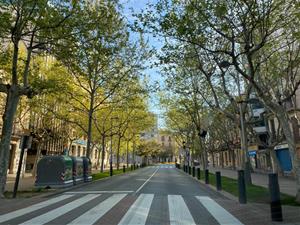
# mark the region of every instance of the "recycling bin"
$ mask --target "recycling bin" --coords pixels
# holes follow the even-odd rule
[[[52,188],[65,187],[72,186],[73,184],[72,169],[73,162],[72,164],[72,160],[70,157],[61,155],[62,156],[45,156],[38,161],[37,168],[37,174],[35,184],[36,187],[40,187],[43,188],[48,187]]]
[[[80,157],[75,157],[71,156],[71,158],[73,162],[73,184],[75,185],[84,181],[83,172],[83,159]]]
[[[82,157],[83,161],[83,172],[84,182],[88,182],[92,181],[92,177],[91,174],[92,176],[91,166],[92,168],[91,163],[91,162],[89,158],[85,157]]]

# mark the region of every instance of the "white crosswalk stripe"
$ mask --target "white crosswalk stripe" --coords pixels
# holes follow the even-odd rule
[[[0,223],[19,217],[32,212],[36,211],[36,210],[44,208],[48,206],[64,200],[73,196],[74,195],[64,195],[57,197],[34,205],[18,210],[0,216]]]
[[[151,205],[152,201],[154,197],[154,194],[141,194],[121,220],[119,223],[119,225],[124,225],[131,224],[138,225],[142,225],[146,223],[146,221]]]
[[[64,214],[92,200],[100,196],[100,194],[89,194],[87,195],[82,197],[65,205],[46,213],[34,218],[23,223],[21,224],[24,225],[37,225],[37,224],[41,225],[47,223]]]
[[[194,219],[189,211],[189,210],[182,197],[183,196],[177,195],[168,195],[168,200],[170,219],[170,224],[173,225],[183,225],[187,224],[191,225],[195,225]]]
[[[129,193],[103,193],[104,200],[90,206],[89,207],[89,202],[101,196],[101,194],[85,194],[81,193],[80,195],[70,194],[65,194],[49,200],[9,213],[0,216],[0,223],[6,222],[11,225],[13,223],[7,222],[16,218],[17,223],[36,225],[45,224],[57,219],[62,216],[60,219],[65,219],[71,216],[72,220],[67,222],[69,225],[78,224],[91,225],[97,223],[99,221],[116,206],[120,207],[119,203],[124,199],[123,204],[128,201],[125,199],[129,196],[128,200],[133,197],[136,199],[129,208],[122,218],[120,218],[119,225],[131,224],[138,225],[145,225],[148,218],[150,223],[154,215],[152,209],[157,207],[154,194],[141,194],[135,197]],[[200,223],[199,216],[193,214],[199,209],[193,209],[191,213],[189,206],[190,207],[195,207],[195,203],[191,206],[191,197],[185,199],[185,197],[181,195],[168,195],[163,197],[168,205],[168,218],[164,218],[164,221],[169,221],[170,225],[183,225],[187,224],[192,225]],[[227,211],[215,201],[209,197],[205,196],[195,196],[193,201],[197,201],[206,209],[203,213],[207,213],[212,216],[215,220],[214,224],[229,225],[243,225],[241,222]],[[73,210],[80,208],[83,204],[86,209],[83,214],[75,215]],[[48,206],[50,208],[48,212],[42,214],[38,214],[38,210],[42,209],[46,210]],[[32,218],[25,215],[35,211],[36,216]],[[65,204],[61,201],[73,197],[72,201]],[[59,205],[54,209],[51,206],[55,204]],[[22,220],[22,216],[24,216],[24,220]],[[157,196],[160,198],[163,196]],[[202,207],[200,210],[204,210]],[[69,216],[64,216],[66,214]]]
[[[208,197],[204,196],[196,196],[196,197],[202,204],[221,225],[244,225],[222,207],[218,204],[212,199]]]
[[[125,194],[115,194],[102,202],[96,206],[68,224],[80,224],[91,225],[93,224],[99,219],[115,205],[127,195]]]

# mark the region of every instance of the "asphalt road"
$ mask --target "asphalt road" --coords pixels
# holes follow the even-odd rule
[[[241,205],[234,201],[226,198],[221,194],[202,184],[188,175],[170,165],[160,165],[141,169],[130,173],[91,183],[72,190],[49,197],[21,201],[8,204],[7,207],[0,203],[0,224],[106,224],[130,224],[135,225],[139,224],[156,225],[162,224],[179,225],[199,224],[206,225],[224,224],[229,225],[252,224],[272,224],[267,213],[267,209],[250,205]]]

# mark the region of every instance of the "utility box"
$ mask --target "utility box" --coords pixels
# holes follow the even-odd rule
[[[84,182],[88,182],[92,181],[92,176],[91,163],[90,159],[86,157],[82,157],[83,161],[83,172]]]
[[[37,174],[35,184],[36,187],[43,187],[41,188],[50,187],[52,188],[63,187],[73,186],[72,167],[72,160],[70,157],[66,156],[44,156],[44,157],[40,159],[37,165]]]
[[[84,181],[83,172],[83,159],[80,157],[71,157],[71,158],[73,162],[73,181],[74,185],[75,185]]]

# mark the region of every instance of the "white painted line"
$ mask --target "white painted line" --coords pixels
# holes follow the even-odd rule
[[[65,194],[101,194],[106,193],[110,194],[125,193],[131,193],[135,191],[76,191],[74,192],[65,192]]]
[[[73,196],[74,195],[62,195],[55,198],[50,199],[25,208],[11,212],[0,216],[0,223],[19,217],[37,210],[43,208],[61,201],[69,198]]]
[[[201,203],[211,214],[221,225],[244,225],[238,220],[222,207],[212,199],[210,197],[204,196],[196,196],[196,197]]]
[[[148,181],[149,183],[149,181],[156,173],[159,169],[158,167],[155,172],[140,186],[135,192],[136,193],[140,191],[144,186]]]
[[[116,194],[105,200],[82,215],[71,222],[69,223],[70,225],[77,224],[91,225],[95,223],[115,205],[127,195],[125,194]]]
[[[168,195],[169,216],[170,218],[170,225],[185,225],[187,224],[192,225],[196,225],[192,216],[190,212],[181,195]]]
[[[149,211],[154,197],[154,194],[141,194],[138,198],[130,208],[124,216],[119,223],[119,225],[126,225],[130,224],[135,225],[144,225],[146,222]]]
[[[46,213],[36,217],[21,224],[24,225],[26,224],[31,225],[40,225],[45,224],[58,217],[90,201],[95,198],[100,196],[101,195],[90,194],[76,200],[69,203],[65,205],[50,211]]]

